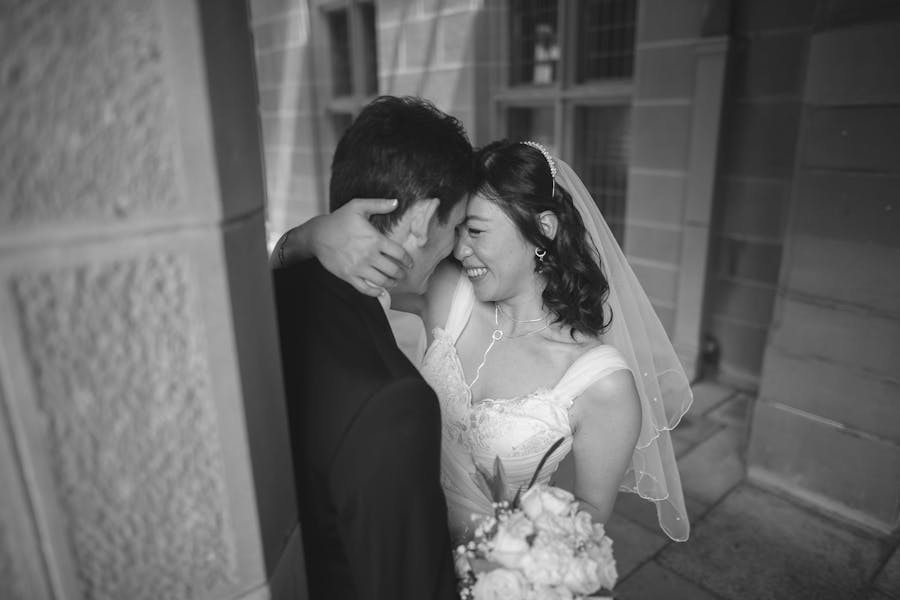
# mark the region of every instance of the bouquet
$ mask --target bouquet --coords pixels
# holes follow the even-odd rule
[[[519,491],[511,502],[497,496],[502,493],[503,468],[499,458],[494,462],[495,473],[493,478],[480,471],[494,500],[494,515],[481,518],[475,530],[474,539],[456,549],[455,556],[460,583],[460,597],[467,600],[569,600],[595,594],[602,589],[611,590],[616,583],[617,573],[612,551],[612,540],[606,535],[602,524],[593,523],[590,514],[578,509],[578,503],[571,493],[556,487],[533,484],[544,461],[543,459],[525,492]],[[472,563],[490,566],[477,573],[472,569]],[[545,459],[557,447],[556,443],[545,455]]]

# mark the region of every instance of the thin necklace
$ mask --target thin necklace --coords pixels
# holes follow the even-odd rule
[[[491,341],[484,352],[482,360],[476,369],[476,374],[471,383],[465,385],[470,391],[479,378],[481,370],[485,365],[488,354],[497,341],[501,340],[505,335],[499,324],[499,313],[503,311],[500,309],[499,304],[495,303],[495,328],[491,334]],[[544,330],[550,326],[549,320],[544,326],[526,333],[517,335],[507,335],[507,339],[512,339],[529,336]],[[536,320],[526,321],[518,321],[511,319],[517,323],[534,322],[538,322],[547,318],[549,314]]]
[[[513,317],[504,310],[499,304],[500,303],[495,303],[495,305],[503,315],[509,319],[517,324],[534,323],[542,321],[548,317],[548,312],[539,317],[535,319],[523,320],[518,320]]]

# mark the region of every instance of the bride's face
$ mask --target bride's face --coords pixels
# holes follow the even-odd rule
[[[460,226],[458,239],[454,252],[455,258],[461,262],[470,280],[473,284],[476,297],[482,301],[503,301],[533,289],[534,269],[534,248],[523,237],[511,219],[495,204],[478,193],[471,197],[468,204],[465,222]]]

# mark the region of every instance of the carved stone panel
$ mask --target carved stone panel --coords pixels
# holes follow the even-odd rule
[[[4,4],[0,35],[0,143],[10,151],[0,152],[0,228],[23,224],[116,221],[150,214],[167,215],[182,202],[177,190],[175,129],[170,126],[175,111],[165,76],[157,2],[111,0],[16,0]]]
[[[193,298],[195,289],[187,261],[182,257],[163,254],[137,259],[22,274],[14,278],[12,286],[37,397],[38,413],[44,421],[57,498],[82,598],[103,599],[197,598],[235,582],[235,543],[229,515],[219,433],[213,400],[202,322]]]

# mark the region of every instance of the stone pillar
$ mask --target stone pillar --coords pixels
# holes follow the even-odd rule
[[[11,599],[304,598],[302,566],[273,307],[264,240],[264,199],[252,55],[245,4],[242,0],[187,2],[165,1],[73,0],[66,2],[21,2],[5,7],[0,19],[0,279],[0,598]]]
[[[900,12],[894,5],[834,1],[823,7],[812,39],[805,80],[798,160],[772,329],[766,348],[759,400],[754,415],[749,457],[749,477],[879,532],[896,532],[900,526],[900,291],[900,203],[900,77],[894,57],[900,53]]]
[[[695,375],[701,335],[701,320],[718,145],[727,49],[727,3],[712,3],[705,0],[648,0],[640,1],[635,62],[635,86],[632,107],[632,150],[628,187],[625,250],[629,260],[672,340],[689,377]]]

